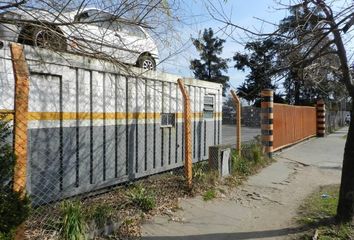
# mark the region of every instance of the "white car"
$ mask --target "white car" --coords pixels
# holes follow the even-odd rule
[[[30,45],[62,51],[73,51],[77,53],[93,55],[97,57],[111,58],[127,64],[131,64],[149,70],[155,70],[158,63],[158,52],[156,44],[143,27],[124,19],[118,17],[108,12],[93,8],[78,11],[63,13],[53,13],[37,10],[17,10],[0,13],[0,39]]]

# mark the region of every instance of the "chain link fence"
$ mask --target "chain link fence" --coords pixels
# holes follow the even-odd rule
[[[326,121],[325,119],[326,127],[326,131],[327,133],[331,133],[342,127],[346,126],[347,125],[346,120],[347,116],[351,114],[350,113],[349,111],[333,111],[329,110],[327,111],[326,112]]]
[[[208,152],[209,146],[221,144],[221,85],[184,80],[186,96],[182,94],[174,77],[165,75],[161,79],[157,73],[149,74],[123,73],[97,61],[93,63],[95,69],[88,69],[80,65],[56,65],[60,60],[54,58],[48,50],[24,49],[19,45],[14,45],[21,57],[1,58],[2,64],[10,67],[2,73],[1,89],[6,89],[10,92],[15,88],[13,112],[0,120],[10,133],[6,135],[6,142],[3,146],[17,157],[1,156],[9,160],[8,170],[1,173],[2,183],[2,194],[9,196],[14,193],[23,211],[23,216],[13,212],[7,212],[17,219],[9,228],[0,230],[13,235],[18,239],[75,239],[87,238],[92,239],[122,239],[139,237],[141,221],[156,214],[168,212],[177,207],[178,198],[200,192],[204,185],[201,170],[208,165]],[[45,64],[38,64],[36,58],[48,54],[53,57]],[[186,109],[186,97],[189,97],[190,106]],[[26,219],[15,231],[14,226]]]

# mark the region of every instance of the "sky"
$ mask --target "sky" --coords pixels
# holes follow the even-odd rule
[[[232,38],[223,32],[226,25],[216,20],[209,14],[210,6],[208,1],[198,0],[185,1],[181,8],[184,16],[178,28],[179,32],[180,44],[184,46],[184,50],[175,56],[169,58],[158,67],[162,70],[187,77],[193,77],[193,73],[189,68],[191,59],[200,58],[192,44],[191,37],[196,38],[206,28],[211,27],[219,38],[227,40],[225,41],[222,57],[231,59],[236,51],[243,51],[245,42],[249,40],[248,36],[241,30],[235,31]],[[272,0],[235,0],[221,1],[221,6],[216,0],[211,2],[218,8],[223,10],[233,23],[254,31],[272,32],[275,27],[271,24],[265,23],[257,19],[257,18],[269,21],[273,23],[277,23],[286,16],[288,11],[275,9],[281,7]],[[230,77],[230,85],[234,88],[238,87],[244,80],[247,73],[234,69],[234,63],[232,60],[228,63],[229,67],[227,75]],[[161,51],[162,58],[165,58],[169,53],[174,51],[168,48]]]

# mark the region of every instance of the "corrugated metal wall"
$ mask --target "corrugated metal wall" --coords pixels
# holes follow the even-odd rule
[[[177,85],[178,76],[154,72],[144,74],[135,68],[134,73],[125,73],[113,64],[89,58],[66,54],[59,56],[44,50],[35,50],[26,46],[26,58],[30,68],[29,121],[29,150],[28,189],[34,202],[40,204],[60,198],[87,192],[183,166],[184,136],[182,113],[183,113],[182,95]],[[222,89],[220,85],[186,78],[185,83],[189,90],[193,115],[192,129],[193,149],[193,162],[207,159],[208,147],[220,143],[221,135],[221,93]],[[1,51],[0,109],[13,109],[11,90],[13,89],[13,79],[8,49]],[[205,95],[214,97],[214,112],[212,118],[203,118],[203,103]],[[175,125],[171,127],[161,127],[161,113],[176,113]]]
[[[276,150],[306,138],[316,135],[316,124],[317,120],[316,107],[296,106],[281,104],[274,103],[273,112],[274,125],[273,126],[273,146],[274,150]]]

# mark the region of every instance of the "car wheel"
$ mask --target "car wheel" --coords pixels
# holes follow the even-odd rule
[[[67,47],[66,44],[65,38],[58,32],[53,29],[47,28],[49,29],[41,28],[35,28],[32,32],[32,44],[35,46],[56,50],[60,50],[65,51]]]
[[[156,68],[156,64],[154,60],[151,56],[145,55],[144,55],[139,58],[138,65],[139,67],[144,69],[145,70],[155,70]]]

